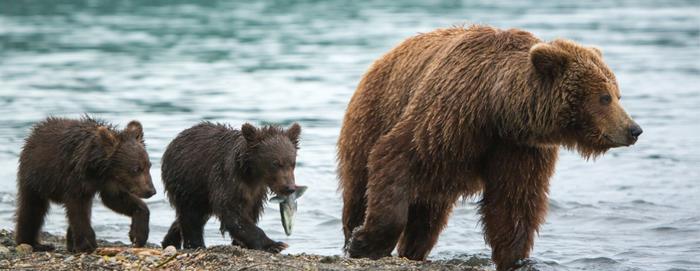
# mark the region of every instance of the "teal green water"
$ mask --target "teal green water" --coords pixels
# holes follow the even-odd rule
[[[140,119],[145,126],[146,140],[154,166],[152,172],[159,194],[147,201],[152,211],[150,241],[158,244],[175,215],[163,196],[158,163],[166,144],[180,131],[202,120],[228,122],[237,126],[244,122],[288,124],[296,120],[303,125],[303,138],[297,171],[297,182],[311,187],[300,201],[294,235],[285,237],[275,206],[270,205],[260,225],[273,238],[290,243],[289,253],[339,254],[342,243],[340,216],[341,201],[336,191],[335,144],[346,104],[369,63],[410,35],[452,25],[478,23],[526,29],[545,39],[564,37],[602,48],[607,61],[616,73],[622,90],[623,104],[645,131],[638,144],[631,148],[616,149],[596,161],[586,161],[571,152],[563,152],[552,184],[550,212],[533,249],[534,268],[541,270],[700,270],[700,237],[700,126],[700,4],[696,1],[515,1],[259,1],[36,1],[0,0],[0,228],[13,228],[17,156],[31,124],[51,114],[75,117],[86,112],[124,126],[131,119]],[[433,260],[464,260],[472,256],[487,258],[490,252],[483,239],[475,207],[476,198],[460,202],[431,256]],[[130,221],[96,204],[92,221],[99,238],[126,241]],[[44,229],[62,235],[67,227],[62,208],[54,206]],[[218,233],[218,222],[213,218],[207,226],[206,241],[209,245],[230,243]]]

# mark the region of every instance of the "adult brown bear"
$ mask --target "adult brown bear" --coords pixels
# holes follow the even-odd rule
[[[376,258],[390,255],[397,243],[399,256],[422,261],[435,244],[457,198],[483,192],[480,208],[486,240],[493,249],[492,258],[500,271],[515,267],[518,260],[528,257],[535,233],[546,215],[548,186],[557,159],[559,146],[576,150],[585,158],[599,156],[610,148],[633,145],[642,131],[619,104],[620,94],[614,74],[604,62],[598,49],[579,45],[571,41],[559,39],[545,43],[528,32],[515,29],[505,30],[482,26],[443,29],[409,38],[373,64],[360,83],[348,106],[338,144],[339,176],[344,201],[343,222],[348,256]]]

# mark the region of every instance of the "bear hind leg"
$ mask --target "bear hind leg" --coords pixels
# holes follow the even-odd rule
[[[83,198],[77,198],[65,203],[66,212],[69,225],[68,233],[70,233],[71,241],[67,241],[67,247],[71,245],[73,249],[69,252],[83,252],[92,253],[97,247],[95,233],[90,224],[91,218],[92,197],[87,197]]]
[[[365,218],[365,214],[367,202],[365,197],[366,189],[366,181],[359,182],[356,179],[352,187],[345,187],[343,193],[343,199],[344,203],[342,213],[343,229],[345,241],[344,246],[346,248],[354,230],[362,224]]]
[[[368,146],[354,146],[350,147],[345,144],[339,144],[338,149],[338,173],[340,188],[342,191],[343,204],[342,217],[345,246],[347,246],[348,242],[352,235],[353,230],[362,224],[364,221],[367,202],[366,197],[367,181],[368,177],[367,162],[369,150],[364,150]],[[341,136],[351,138],[359,136],[350,132]],[[362,144],[369,144],[370,140]]]
[[[354,258],[363,258],[378,259],[384,257],[389,256],[396,245],[406,224],[408,209],[408,200],[405,193],[385,193],[387,192],[373,196],[370,192],[368,202],[368,211],[364,222],[362,226],[355,228],[346,248],[348,256]]]
[[[177,220],[175,220],[171,225],[161,244],[162,247],[165,248],[169,246],[174,246],[177,250],[181,249],[182,245],[182,236],[181,229]]]
[[[66,250],[69,251],[74,251],[73,236],[73,232],[70,226],[67,228],[66,235]]]
[[[184,211],[178,213],[177,223],[178,223],[180,227],[182,236],[183,246],[186,249],[204,248],[205,246],[203,235],[204,226],[208,220],[210,216],[209,214],[198,210],[190,210]]]
[[[355,228],[346,248],[348,256],[355,258],[367,258],[376,259],[390,255],[406,225],[407,221],[409,205],[412,197],[407,189],[412,186],[408,184],[412,178],[409,172],[409,163],[406,159],[406,155],[400,153],[399,145],[395,142],[409,142],[405,140],[396,140],[392,137],[386,137],[377,144],[370,159],[369,177],[366,195],[367,199],[367,208],[365,218],[362,226]]]
[[[423,261],[427,256],[437,242],[439,235],[446,225],[456,199],[450,199],[438,202],[422,202],[412,204],[409,208],[408,221],[398,245],[398,253],[400,257],[405,257],[412,260]]]
[[[28,244],[32,246],[34,251],[50,251],[54,250],[54,246],[50,245],[41,244],[39,240],[40,230],[43,225],[45,217],[49,209],[50,205],[48,200],[43,198],[34,192],[28,191],[20,187],[20,190],[18,194],[18,203],[16,216],[17,222],[16,220],[15,238],[16,244]]]

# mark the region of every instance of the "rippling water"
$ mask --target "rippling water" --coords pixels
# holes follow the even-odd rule
[[[274,205],[269,207],[260,225],[273,238],[290,243],[289,253],[339,254],[342,241],[340,216],[341,202],[336,191],[335,144],[344,110],[357,82],[370,63],[406,37],[439,27],[475,23],[524,28],[547,40],[560,36],[601,47],[621,86],[624,105],[645,131],[638,144],[631,148],[616,149],[596,161],[585,161],[573,153],[563,151],[551,188],[550,212],[532,253],[537,268],[544,270],[700,270],[700,135],[700,6],[697,1],[521,1],[514,3],[495,1],[263,1],[190,3],[186,1],[0,1],[0,228],[13,228],[16,165],[20,147],[31,125],[49,114],[76,117],[85,111],[123,126],[130,119],[140,119],[145,126],[146,140],[154,166],[152,172],[159,194],[147,201],[152,211],[150,241],[159,243],[174,215],[163,195],[158,163],[166,145],[180,131],[204,119],[238,125],[245,122],[288,124],[296,120],[303,125],[303,140],[298,159],[297,181],[311,187],[301,201],[294,236],[285,237]],[[474,204],[475,198],[460,203],[430,258],[435,259],[467,259],[471,256],[488,257],[490,250],[484,243]],[[130,221],[96,204],[92,221],[99,238],[126,241]],[[62,235],[66,226],[62,208],[54,205],[44,229]],[[219,234],[217,220],[207,223],[206,244],[224,244],[230,241]]]

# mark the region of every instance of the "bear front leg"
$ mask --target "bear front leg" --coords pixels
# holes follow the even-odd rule
[[[102,191],[100,195],[105,206],[118,213],[132,217],[132,221],[129,233],[129,237],[134,247],[143,247],[147,241],[149,233],[149,219],[150,213],[146,204],[139,198],[129,193],[121,191]]]
[[[557,149],[552,149],[516,146],[508,146],[504,144],[490,154],[483,172],[485,183],[483,198],[480,204],[480,211],[487,242],[492,246],[492,259],[496,264],[498,270],[509,270],[518,267],[518,261],[528,258],[532,248],[536,232],[546,216],[549,179],[553,173],[557,155]]]
[[[72,243],[67,241],[67,246],[72,244],[72,250],[68,250],[71,252],[81,252],[92,253],[97,247],[95,234],[90,224],[92,201],[92,197],[88,198],[82,198],[72,199],[66,202],[65,205],[70,231],[72,234]]]
[[[232,239],[242,243],[246,248],[265,251],[273,253],[278,253],[287,248],[287,244],[283,242],[278,242],[270,239],[253,221],[244,219],[240,215],[230,212],[229,213],[219,218],[221,219],[223,225],[230,234]]]

